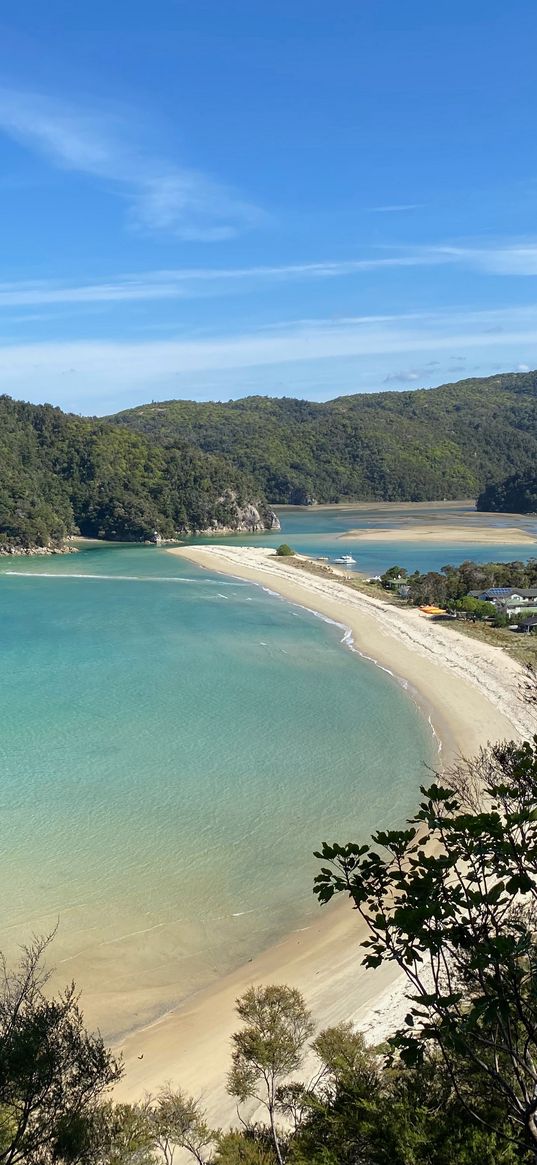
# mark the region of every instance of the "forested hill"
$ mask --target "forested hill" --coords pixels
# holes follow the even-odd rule
[[[466,380],[432,389],[344,396],[322,404],[285,398],[252,397],[221,404],[172,401],[147,405],[118,414],[110,420],[166,443],[182,438],[207,451],[226,455],[235,465],[253,475],[258,488],[273,502],[303,503],[313,498],[320,502],[335,502],[345,499],[416,500],[474,497],[491,482],[533,468],[537,462],[537,371]]]
[[[258,498],[251,480],[219,456],[209,456],[179,439],[164,447],[124,428],[67,414],[50,406],[33,406],[0,396],[0,547],[45,547],[78,530],[81,534],[109,539],[136,540],[152,539],[156,533],[165,538],[181,532],[202,530],[216,524],[237,529],[244,515],[251,523],[256,513],[243,515],[240,509]],[[263,501],[258,503],[262,525],[271,523],[270,512]]]

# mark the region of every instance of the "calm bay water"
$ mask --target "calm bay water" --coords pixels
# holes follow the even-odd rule
[[[0,867],[3,888],[0,945],[11,957],[18,943],[58,925],[53,954],[59,981],[74,977],[82,988],[87,1014],[111,1036],[155,1017],[194,989],[254,954],[289,929],[308,925],[317,910],[310,889],[316,865],[310,853],[324,839],[366,837],[374,827],[400,823],[414,806],[424,764],[434,762],[434,745],[428,724],[397,682],[341,645],[343,630],[251,586],[200,571],[158,549],[138,546],[98,546],[69,557],[4,561],[0,570],[1,791],[4,838]],[[336,545],[339,529],[326,510],[285,513],[283,534],[303,549],[325,554],[319,544]],[[405,561],[394,543],[388,561]],[[359,525],[346,511],[343,528]],[[429,563],[440,548],[424,550]]]
[[[282,532],[256,535],[248,540],[253,544],[278,546],[284,536],[298,552],[314,556],[321,555],[333,558],[343,554],[352,554],[356,561],[355,571],[378,574],[395,563],[409,570],[438,570],[448,563],[457,564],[467,559],[478,561],[508,561],[537,556],[537,544],[510,543],[508,537],[496,544],[475,541],[458,543],[452,540],[436,543],[419,541],[398,543],[392,539],[368,544],[359,538],[341,538],[350,530],[416,527],[423,523],[426,527],[467,525],[485,527],[495,531],[517,527],[537,538],[537,517],[520,518],[512,515],[475,513],[474,505],[457,503],[406,505],[372,503],[355,506],[297,507],[276,507],[282,526]],[[241,544],[245,540],[243,535],[230,538],[231,543]]]

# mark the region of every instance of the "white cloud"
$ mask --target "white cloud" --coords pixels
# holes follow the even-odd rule
[[[525,373],[530,371],[530,366],[524,363],[519,363],[517,366],[516,370],[519,372]]]
[[[43,95],[0,88],[0,129],[24,145],[43,154],[55,165],[64,169],[80,172],[111,183],[128,202],[130,223],[140,228],[169,232],[186,239],[213,240],[230,237],[264,218],[262,212],[225,186],[192,169],[163,161],[129,140],[134,117],[128,121],[120,116],[102,115],[66,106]]]
[[[415,369],[406,369],[389,373],[384,378],[382,383],[387,384],[412,383],[419,381],[422,377],[419,373],[425,374],[425,370]]]
[[[504,350],[537,347],[537,304],[530,308],[495,311],[428,313],[387,317],[360,317],[338,320],[300,321],[282,328],[230,335],[165,341],[123,342],[87,341],[4,345],[0,350],[0,389],[19,395],[27,393],[57,400],[63,377],[72,383],[71,399],[81,391],[98,402],[99,395],[143,393],[145,399],[177,390],[181,379],[201,372],[224,373],[230,370],[272,366],[321,361],[374,357],[377,364],[394,354],[411,356],[438,356],[462,350],[478,355],[483,348],[487,354],[502,345]],[[500,314],[506,327],[500,335],[487,332],[487,326]],[[411,372],[419,377],[420,366],[412,362]]]

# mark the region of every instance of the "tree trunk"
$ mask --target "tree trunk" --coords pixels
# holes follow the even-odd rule
[[[269,1112],[271,1132],[273,1142],[276,1154],[278,1165],[284,1165],[284,1161],[282,1155],[279,1140],[276,1129],[274,1117],[274,1109],[272,1103],[269,1107]]]

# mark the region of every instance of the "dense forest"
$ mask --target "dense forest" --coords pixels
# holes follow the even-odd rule
[[[272,522],[265,498],[274,503],[337,502],[343,500],[418,501],[479,496],[479,509],[537,510],[537,372],[462,381],[435,389],[345,396],[323,404],[285,398],[254,397],[226,403],[175,401],[145,405],[104,420],[80,418],[48,405],[34,406],[0,397],[0,546],[31,547],[58,543],[72,531],[103,538],[141,540],[218,526],[240,528],[241,508],[252,501],[260,512],[261,527]]]
[[[151,540],[156,533],[165,538],[180,532],[203,530],[214,524],[236,528],[240,519],[240,508],[255,499],[263,522],[271,523],[270,513],[246,475],[219,456],[208,455],[178,439],[164,447],[124,428],[67,414],[51,406],[34,406],[14,401],[5,396],[0,398],[0,547],[41,547],[61,543],[65,536],[77,531],[84,535],[114,540]]]
[[[498,511],[510,513],[537,513],[537,472],[522,473],[516,473],[501,481],[487,486],[477,499],[477,509],[484,511]]]
[[[226,403],[199,403],[187,401],[156,402],[121,413],[109,420],[150,436],[163,444],[185,439],[206,452],[225,455],[239,468],[254,476],[257,487],[273,503],[337,502],[343,500],[413,501],[475,497],[488,485],[514,473],[534,472],[537,456],[537,371],[466,380],[433,389],[353,395],[322,403],[284,398],[252,397]]]

